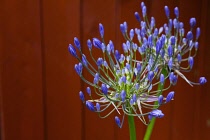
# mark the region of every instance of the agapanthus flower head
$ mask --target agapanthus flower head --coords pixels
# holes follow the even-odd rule
[[[191,71],[193,67],[195,57],[198,50],[198,39],[200,35],[200,27],[196,28],[196,36],[193,35],[196,24],[196,19],[191,17],[190,22],[191,30],[185,33],[184,24],[183,22],[179,21],[179,11],[177,7],[174,10],[175,18],[171,20],[169,9],[166,5],[164,8],[167,19],[167,23],[165,23],[160,27],[156,27],[155,22],[155,18],[151,16],[151,21],[149,21],[146,13],[147,9],[144,3],[142,1],[141,6],[143,18],[141,18],[138,12],[134,14],[140,26],[134,29],[128,29],[127,22],[123,22],[119,27],[125,40],[122,44],[122,52],[121,52],[114,48],[114,44],[111,40],[108,43],[104,41],[104,27],[100,22],[99,27],[99,32],[101,39],[94,37],[92,41],[88,39],[87,44],[89,50],[90,56],[92,60],[87,60],[86,55],[82,53],[81,45],[78,39],[74,38],[75,49],[71,44],[68,49],[71,55],[77,59],[79,63],[75,65],[75,71],[81,78],[85,82],[91,87],[86,87],[86,92],[89,96],[89,99],[85,99],[82,91],[79,92],[79,97],[86,105],[88,109],[100,115],[98,117],[105,118],[114,112],[119,113],[115,118],[116,124],[121,128],[123,124],[125,115],[138,117],[146,126],[150,122],[152,118],[161,118],[165,115],[158,108],[174,99],[174,91],[169,92],[167,96],[160,95],[172,86],[175,86],[180,76],[183,79],[190,85],[204,85],[207,81],[205,77],[200,77],[197,83],[189,81],[183,73]],[[92,44],[102,52],[102,55],[96,58],[92,55]],[[88,80],[86,80],[82,72],[83,68],[87,70],[93,78]],[[164,83],[169,83],[168,87],[164,87]],[[77,55],[75,47],[77,50],[80,54]],[[138,42],[135,42],[135,36]],[[160,85],[161,89],[157,89]]]

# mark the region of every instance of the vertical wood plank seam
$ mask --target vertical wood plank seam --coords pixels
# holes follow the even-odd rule
[[[48,125],[47,120],[47,100],[46,96],[47,92],[46,87],[46,69],[45,62],[46,64],[45,57],[45,50],[44,39],[45,41],[44,34],[44,24],[43,19],[44,21],[44,17],[43,13],[44,15],[43,8],[44,10],[43,4],[43,0],[39,0],[39,3],[40,7],[39,5],[40,13],[39,11],[40,17],[40,36],[41,48],[41,52],[42,68],[42,98],[43,102],[42,100],[43,106],[43,125],[44,131],[43,129],[44,136],[44,140],[48,140],[48,133],[47,129]]]
[[[83,29],[83,25],[86,25],[84,24],[83,23],[83,16],[84,18],[83,13],[84,10],[82,9],[84,8],[83,4],[83,0],[80,0],[80,4],[79,2],[80,7],[78,8],[80,8],[79,13],[80,11],[79,16],[80,16],[79,19],[79,37],[82,45],[84,42],[84,40],[83,35],[84,37]],[[86,138],[85,133],[86,135],[85,128],[85,124],[86,126],[85,119],[85,113],[86,115],[84,105],[85,104],[81,103],[81,140],[85,140]],[[84,89],[83,90],[85,89],[83,81],[80,79],[80,89]],[[81,48],[83,52],[83,47],[81,47]]]

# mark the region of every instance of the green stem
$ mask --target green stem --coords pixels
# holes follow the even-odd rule
[[[152,120],[151,120],[149,125],[148,125],[144,136],[144,140],[149,140],[150,138],[155,124],[156,118],[152,118]],[[158,96],[162,94],[162,88],[163,90],[164,84],[159,83],[158,86],[158,90],[160,90],[161,91],[158,95]],[[162,71],[162,75],[163,73],[165,77],[167,76],[167,72],[164,68]],[[157,101],[153,104],[157,105],[159,103]]]
[[[132,116],[128,116],[129,129],[130,135],[130,140],[136,140],[136,133],[135,126],[134,117]]]

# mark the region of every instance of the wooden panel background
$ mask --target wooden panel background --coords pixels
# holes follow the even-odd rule
[[[115,125],[114,118],[114,114],[106,119],[99,119],[97,115],[86,109],[79,99],[78,94],[79,90],[85,90],[86,85],[81,81],[74,71],[74,64],[78,62],[69,55],[67,48],[69,43],[73,43],[73,39],[76,35],[81,41],[83,51],[87,53],[86,39],[95,37],[99,37],[98,28],[98,23],[103,23],[105,30],[105,41],[113,40],[116,49],[117,47],[120,51],[123,39],[119,29],[119,24],[127,20],[129,28],[134,28],[138,26],[134,16],[135,11],[141,12],[140,5],[141,1],[131,0],[108,0],[104,1],[100,0],[41,0],[37,1],[11,0],[1,0],[0,25],[0,138],[3,140],[103,140],[129,140],[128,127],[127,121],[121,130]],[[172,89],[176,91],[175,100],[167,105],[162,107],[165,117],[157,120],[151,139],[172,140],[180,139],[181,140],[206,140],[210,139],[210,87],[208,82],[206,85],[192,88],[179,78],[178,85]],[[209,81],[210,77],[210,46],[209,42],[210,38],[209,34],[210,28],[210,1],[206,0],[165,0],[145,0],[149,16],[154,16],[159,25],[163,24],[166,20],[163,7],[167,4],[170,8],[172,14],[174,6],[178,6],[180,10],[180,19],[185,22],[185,27],[189,29],[189,21],[190,17],[196,17],[197,21],[197,25],[201,27],[202,34],[200,40],[199,52],[195,60],[195,65],[193,71],[187,74],[188,79],[195,81],[201,76],[205,76]],[[136,120],[137,134],[137,139],[142,139],[146,128],[142,123]]]

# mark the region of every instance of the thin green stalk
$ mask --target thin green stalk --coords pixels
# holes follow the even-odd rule
[[[128,114],[128,118],[129,130],[130,136],[130,140],[136,140],[136,133],[135,126],[134,117],[133,116],[129,116]]]
[[[151,120],[149,125],[148,125],[144,136],[144,140],[149,140],[153,131],[154,126],[155,124],[156,118],[152,118],[152,120]],[[158,95],[158,96],[162,94],[162,88],[163,90],[164,84],[159,83],[158,86],[158,91],[161,91]],[[164,68],[162,71],[162,75],[163,73],[165,77],[167,76],[167,72]],[[157,105],[159,103],[157,101],[153,104]]]

